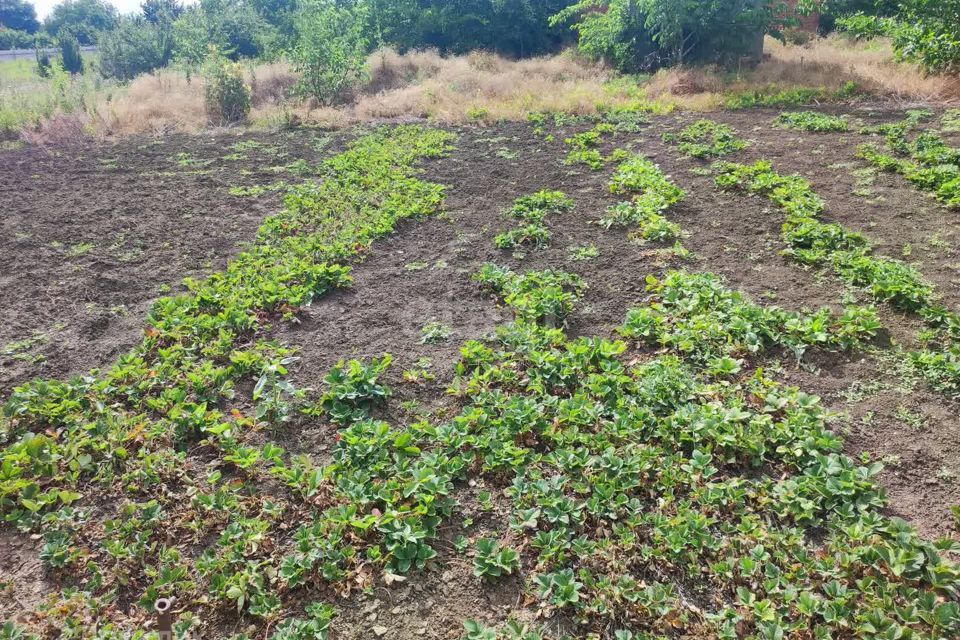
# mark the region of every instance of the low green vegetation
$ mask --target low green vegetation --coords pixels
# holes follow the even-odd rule
[[[956,545],[923,543],[903,521],[883,516],[884,495],[873,480],[881,466],[862,466],[842,453],[842,442],[825,427],[826,413],[814,397],[776,383],[760,370],[736,376],[734,356],[750,357],[776,345],[809,339],[826,348],[852,347],[875,333],[873,321],[771,314],[724,289],[713,276],[670,273],[664,281],[649,280],[654,297],[649,307],[631,311],[623,330],[630,343],[589,337],[569,338],[560,331],[521,320],[499,329],[496,344],[466,343],[452,389],[472,402],[441,436],[486,477],[507,477],[511,536],[523,540],[526,591],[544,616],[564,614],[584,630],[605,628],[616,638],[717,637],[793,637],[815,628],[820,637],[839,637],[851,630],[883,629],[917,638],[941,638],[960,628],[960,606],[939,594],[956,590],[960,574],[941,554]],[[556,636],[510,621],[490,628],[468,620],[464,628],[472,638],[548,638]],[[629,568],[639,561],[652,572],[643,581]],[[494,541],[485,541],[485,556],[499,548]],[[814,539],[802,533],[813,527],[821,533]],[[711,339],[699,340],[706,326]]]
[[[845,132],[850,130],[850,125],[846,117],[840,116],[835,116],[812,111],[804,111],[802,112],[788,112],[780,114],[773,122],[776,126],[810,132]]]
[[[684,128],[679,134],[663,134],[664,142],[677,145],[678,150],[685,155],[701,159],[722,157],[743,150],[748,143],[737,138],[735,130],[728,125],[705,119],[701,119]]]
[[[820,88],[801,88],[783,89],[775,85],[765,89],[747,91],[728,95],[724,101],[724,108],[736,110],[760,107],[798,107],[816,103],[848,100],[860,92],[860,88],[854,81],[849,81],[836,90],[828,90]]]
[[[440,209],[443,187],[417,179],[414,164],[420,158],[443,156],[449,149],[451,134],[411,125],[368,132],[321,166],[322,180],[292,188],[282,211],[263,222],[255,242],[229,262],[225,270],[202,280],[188,280],[189,293],[157,300],[149,315],[143,341],[109,368],[67,381],[36,381],[17,388],[4,407],[0,431],[0,511],[8,524],[43,537],[47,569],[75,586],[53,595],[41,618],[51,629],[76,624],[75,604],[108,632],[116,612],[117,584],[132,597],[132,606],[149,611],[158,597],[173,596],[199,606],[200,615],[180,616],[184,628],[201,628],[216,610],[234,610],[265,621],[278,621],[288,595],[308,578],[341,581],[358,561],[353,549],[343,545],[355,489],[373,490],[372,478],[381,473],[396,483],[426,482],[431,488],[406,492],[377,529],[379,556],[366,551],[368,558],[402,573],[431,557],[421,540],[433,527],[430,513],[407,509],[413,500],[430,502],[428,511],[448,509],[435,491],[443,488],[411,469],[379,468],[372,458],[343,450],[329,471],[264,439],[263,429],[288,422],[305,395],[286,380],[292,350],[262,337],[267,324],[295,314],[330,289],[350,285],[350,265],[379,236],[390,232],[400,219],[426,216]],[[388,437],[402,457],[413,453],[402,437],[367,418],[369,409],[390,393],[377,379],[390,362],[388,357],[369,363],[354,361],[336,366],[326,380],[326,391],[308,413],[325,415],[344,428],[343,444]],[[275,639],[296,628],[323,633],[333,612],[318,602],[307,607],[307,616],[283,623],[274,634]],[[304,523],[286,550],[262,544],[263,539],[279,540],[290,519]],[[262,491],[268,478],[278,490]],[[312,508],[319,495],[324,495],[323,507]]]
[[[566,272],[549,270],[528,272],[523,274],[518,274],[507,268],[487,262],[474,276],[474,280],[485,290],[513,310],[517,318],[550,326],[559,326],[564,324],[583,292],[585,284],[580,277]]]
[[[928,347],[910,357],[933,388],[960,397],[960,315],[946,308],[939,302],[932,285],[927,282],[915,268],[895,259],[874,255],[867,237],[834,223],[824,223],[818,219],[825,207],[823,201],[813,190],[808,181],[799,176],[783,176],[774,172],[769,162],[761,161],[749,166],[727,163],[718,163],[717,187],[724,189],[739,189],[766,196],[786,214],[783,237],[787,245],[785,253],[803,265],[831,267],[841,279],[864,289],[878,302],[888,302],[899,309],[919,315],[931,329],[930,334],[923,336]]]
[[[494,239],[494,245],[501,249],[515,249],[525,246],[541,247],[549,244],[550,233],[545,223],[546,217],[571,210],[574,202],[561,192],[542,190],[532,195],[518,198],[510,209],[505,212],[506,216],[519,222],[520,226],[497,235]]]
[[[858,148],[858,156],[873,166],[885,171],[899,173],[918,189],[932,193],[939,201],[952,208],[960,208],[960,149],[948,145],[939,134],[929,130],[910,135],[918,128],[921,121],[931,115],[930,111],[917,110],[908,113],[904,120],[898,123],[863,129],[862,134],[884,134],[886,153],[874,144],[866,144]]]
[[[630,200],[610,207],[599,223],[608,229],[614,226],[636,226],[636,235],[645,240],[661,242],[675,240],[681,235],[679,226],[667,220],[662,214],[671,206],[681,201],[685,195],[654,163],[640,156],[634,156],[619,165],[609,181],[609,189],[614,194],[632,196]]]

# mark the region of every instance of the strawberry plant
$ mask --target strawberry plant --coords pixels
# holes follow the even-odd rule
[[[701,119],[687,126],[678,134],[667,133],[663,135],[663,142],[677,145],[679,151],[686,155],[697,158],[715,158],[738,152],[747,146],[747,142],[736,138],[736,131],[728,125],[705,119]]]
[[[579,276],[559,271],[532,271],[519,275],[506,268],[487,262],[474,276],[474,280],[480,284],[483,289],[499,298],[505,304],[513,309],[517,317],[532,322],[553,326],[562,325],[573,309],[585,286]]]
[[[498,540],[491,538],[481,538],[475,543],[474,562],[474,575],[486,579],[497,578],[514,573],[519,567],[519,554],[514,550],[499,544]]]
[[[340,361],[324,379],[327,388],[319,402],[320,409],[335,422],[344,425],[359,421],[368,416],[371,409],[376,405],[385,401],[390,395],[390,389],[378,381],[380,377],[392,362],[392,355],[384,354],[381,358],[372,360],[366,364],[358,360]]]
[[[561,192],[543,190],[532,195],[518,198],[510,209],[505,212],[506,215],[522,222],[519,227],[497,235],[494,240],[494,245],[501,249],[512,249],[525,245],[530,245],[541,247],[549,244],[550,233],[545,224],[545,220],[548,215],[565,212],[573,208],[573,202]]]
[[[840,116],[834,116],[813,111],[804,111],[802,112],[788,112],[782,113],[774,120],[774,124],[779,127],[811,132],[845,132],[851,130],[847,118]]]

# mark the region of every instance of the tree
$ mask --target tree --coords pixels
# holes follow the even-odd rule
[[[44,22],[44,29],[53,36],[59,37],[62,31],[72,33],[82,45],[94,44],[99,33],[114,28],[117,20],[117,10],[105,0],[66,0],[56,6]]]
[[[31,34],[36,33],[40,25],[33,4],[24,0],[0,0],[0,27],[12,30],[25,32]]]
[[[100,58],[99,70],[104,77],[127,80],[165,66],[171,61],[173,54],[173,24],[183,10],[182,6],[174,0],[148,0],[141,5],[143,16],[129,17],[121,17],[115,30],[104,33],[98,41]]]
[[[476,49],[487,49],[514,56],[525,56],[557,49],[568,39],[565,30],[549,24],[549,17],[571,4],[571,0],[370,0],[368,33],[377,44],[390,44],[402,50],[414,48],[435,48],[445,53],[462,53]]]
[[[59,37],[59,46],[61,53],[61,63],[63,70],[73,74],[78,74],[83,72],[84,66],[84,62],[82,57],[78,40],[71,32],[62,32]]]
[[[200,0],[199,4],[193,6],[183,12],[176,20],[173,27],[174,57],[185,64],[197,67],[207,58],[209,46],[213,46],[221,53],[231,59],[260,57],[276,50],[277,30],[257,13],[252,6],[243,0]]]
[[[579,34],[578,46],[588,55],[609,60],[622,71],[637,71],[667,65],[697,62],[718,63],[733,62],[742,56],[755,53],[755,42],[776,22],[781,3],[773,0],[581,0],[557,14],[550,20],[556,24],[574,19],[573,29]]]
[[[368,6],[363,2],[342,5],[333,0],[305,0],[301,5],[294,22],[297,36],[297,43],[291,55],[295,70],[301,74],[297,89],[302,95],[315,97],[322,104],[329,105],[337,98],[346,86],[364,75],[369,42],[365,34]]]
[[[145,0],[141,5],[141,11],[145,20],[151,24],[162,25],[171,25],[184,11],[183,5],[177,0]]]

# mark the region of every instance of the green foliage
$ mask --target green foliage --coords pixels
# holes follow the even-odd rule
[[[183,11],[173,22],[173,39],[174,59],[190,68],[198,67],[206,60],[210,47],[232,60],[238,60],[242,58],[267,57],[277,52],[282,45],[276,28],[264,19],[256,10],[253,2],[246,0],[201,0]]]
[[[372,360],[368,365],[356,360],[340,361],[324,379],[327,388],[319,403],[324,412],[336,423],[346,425],[368,418],[371,408],[384,402],[390,395],[390,389],[379,382],[379,378],[392,363],[392,355],[384,354],[381,358]]]
[[[710,274],[689,274],[682,272],[670,272],[662,282],[649,277],[647,289],[656,295],[649,308],[631,310],[621,331],[622,335],[656,346],[666,346],[703,365],[714,375],[740,373],[742,362],[738,359],[761,352],[775,345],[789,349],[799,360],[812,346],[824,349],[854,349],[873,339],[881,325],[873,308],[850,308],[841,316],[834,316],[827,308],[809,315],[790,312],[773,307],[762,307],[750,302],[737,292],[726,289],[718,278]]]
[[[681,153],[697,158],[711,158],[720,157],[738,152],[747,146],[746,142],[737,138],[735,130],[728,125],[705,119],[701,119],[684,128],[679,134],[663,134],[664,142],[676,144]]]
[[[36,381],[16,389],[4,407],[0,427],[0,512],[8,523],[44,534],[44,557],[51,570],[85,580],[83,619],[111,601],[118,578],[135,585],[141,607],[150,608],[157,597],[174,594],[213,614],[225,606],[268,621],[277,621],[287,590],[314,580],[338,581],[356,566],[356,547],[370,548],[362,566],[378,563],[400,572],[423,564],[435,554],[428,544],[440,515],[448,512],[449,472],[411,463],[419,453],[409,434],[366,419],[362,414],[387,391],[376,379],[388,360],[344,364],[332,373],[327,395],[331,411],[345,420],[329,469],[318,467],[305,457],[289,455],[258,433],[264,422],[279,427],[288,414],[281,405],[299,398],[285,376],[291,350],[259,339],[270,322],[289,316],[334,287],[348,285],[349,266],[375,238],[390,232],[399,219],[431,214],[441,207],[442,188],[413,177],[415,160],[445,154],[451,135],[411,125],[369,132],[322,165],[323,179],[292,188],[282,211],[264,222],[255,241],[232,259],[224,270],[202,281],[188,281],[189,294],[157,300],[148,318],[143,341],[109,368],[65,382]],[[308,617],[277,625],[278,638],[323,638],[330,620],[330,608],[320,605],[307,609]],[[79,505],[107,489],[119,499],[97,508],[98,526],[82,536]],[[51,614],[60,625],[80,625],[71,607]],[[280,530],[282,516],[304,523],[292,539]],[[251,389],[257,414],[251,417],[250,399],[235,398],[236,388]],[[216,465],[192,464],[198,450]],[[274,490],[263,492],[262,480],[275,477]],[[367,445],[389,442],[389,450]]]
[[[558,24],[574,20],[573,29],[578,33],[580,50],[589,57],[607,60],[620,71],[635,72],[667,65],[701,62],[731,62],[746,54],[756,54],[758,39],[774,21],[776,14],[775,2],[745,3],[739,0],[711,0],[707,2],[687,2],[680,0],[581,0],[570,5],[551,18],[551,23]]]
[[[944,112],[940,122],[941,129],[945,132],[954,133],[960,133],[960,109],[949,109]]]
[[[155,14],[153,21],[142,18],[121,18],[115,29],[103,34],[98,40],[99,70],[104,77],[122,80],[130,80],[139,75],[153,71],[169,64],[173,56],[173,22],[176,16],[168,9]]]
[[[44,30],[52,36],[58,39],[65,35],[72,35],[83,45],[95,44],[100,33],[108,31],[114,27],[118,15],[115,7],[105,0],[65,0],[55,6],[43,23]]]
[[[474,575],[486,579],[497,578],[514,573],[519,567],[519,554],[514,550],[500,544],[496,538],[481,538],[476,541],[474,557]]]
[[[421,332],[421,344],[437,344],[445,342],[449,339],[451,332],[450,327],[439,322],[431,321],[422,327]]]
[[[15,31],[30,35],[36,33],[40,27],[34,6],[31,2],[24,0],[1,0],[0,5],[0,27],[10,31]],[[8,47],[0,46],[0,49],[17,47]]]
[[[761,161],[751,166],[721,163],[716,181],[719,187],[727,189],[737,188],[766,195],[786,213],[783,234],[790,255],[804,264],[832,266],[839,275],[854,284],[867,287],[877,301],[888,301],[904,310],[916,310],[930,304],[932,289],[913,268],[893,259],[872,256],[870,247],[865,238],[838,225],[821,222],[817,219],[825,206],[806,180],[797,176],[782,176],[774,172],[768,162]]]
[[[931,115],[928,110],[908,112],[904,120],[898,123],[863,129],[862,134],[884,134],[887,148],[893,155],[883,153],[874,145],[863,145],[858,148],[858,156],[882,170],[899,173],[918,188],[931,193],[948,207],[960,209],[960,149],[951,147],[938,135],[931,131],[922,131],[911,139],[909,135],[918,125],[921,120]]]
[[[553,327],[562,325],[573,310],[585,287],[584,283],[578,276],[564,272],[551,270],[527,272],[521,275],[513,272],[508,268],[486,262],[472,278],[486,291],[496,296],[505,304],[513,309],[517,317],[526,321]]]
[[[304,619],[296,618],[289,618],[278,625],[276,630],[270,635],[270,640],[326,640],[329,636],[330,625],[335,613],[334,609],[329,605],[322,603],[314,603],[306,606],[306,612],[309,617]]]
[[[26,31],[12,29],[5,27],[0,19],[0,50],[31,48],[38,45],[37,35]]]
[[[548,25],[549,17],[569,4],[569,0],[495,0],[370,0],[369,25],[366,29],[376,44],[392,45],[403,51],[411,49],[436,49],[443,53],[461,54],[477,50],[494,51],[513,57],[525,57],[556,51],[569,40],[563,29]]]
[[[826,101],[840,101],[848,99],[856,95],[861,90],[854,81],[849,81],[837,90],[828,90],[820,88],[801,88],[783,89],[776,85],[771,85],[764,89],[747,91],[730,95],[724,101],[725,108],[735,110],[758,107],[796,107]]]
[[[894,51],[898,59],[918,63],[928,71],[951,73],[960,65],[960,22],[956,19],[960,11],[960,0],[901,0],[897,6],[896,15],[890,17],[865,14],[861,12],[838,20],[837,27],[858,38],[867,39],[884,36],[892,39]]]
[[[60,35],[58,39],[58,43],[60,51],[60,62],[64,70],[72,74],[83,74],[84,64],[80,49],[80,44],[75,36],[72,33],[66,32]]]
[[[774,121],[775,125],[780,127],[813,132],[845,132],[850,129],[848,120],[842,116],[834,116],[812,111],[790,112],[780,114]]]
[[[333,103],[345,88],[355,81],[363,78],[366,72],[367,37],[364,32],[364,25],[367,15],[366,4],[344,5],[334,0],[311,0],[301,5],[295,19],[297,43],[290,55],[295,69],[300,75],[297,88],[301,95],[313,97],[325,106]]]
[[[676,239],[680,234],[679,226],[666,220],[661,214],[670,207],[683,199],[685,195],[654,163],[640,156],[634,156],[620,164],[608,183],[611,192],[622,195],[634,195],[629,202],[622,202],[610,208],[599,223],[607,228],[614,226],[636,226],[638,235],[645,240],[658,241],[668,241]]]
[[[556,214],[571,210],[574,202],[561,192],[543,190],[532,195],[518,198],[510,209],[504,214],[521,222],[520,226],[497,235],[494,239],[494,245],[501,249],[512,249],[526,245],[541,247],[549,244],[550,233],[545,224],[545,220],[548,215]]]
[[[247,119],[250,109],[250,88],[245,84],[242,65],[218,56],[220,55],[212,51],[204,66],[204,99],[206,111],[210,121],[216,124],[225,124],[241,122]]]

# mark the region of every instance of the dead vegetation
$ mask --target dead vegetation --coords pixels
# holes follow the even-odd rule
[[[889,44],[881,41],[862,44],[837,35],[798,44],[786,44],[767,38],[765,60],[757,66],[730,71],[713,68],[678,68],[660,71],[648,79],[618,77],[611,69],[585,60],[571,51],[553,56],[515,61],[480,51],[463,56],[444,57],[434,51],[415,51],[401,54],[389,49],[373,53],[368,61],[369,79],[333,108],[290,98],[296,76],[284,62],[251,65],[246,72],[252,95],[251,123],[256,127],[271,128],[307,122],[334,128],[383,119],[424,118],[443,123],[521,119],[533,111],[552,111],[583,115],[596,113],[598,108],[643,99],[658,101],[663,111],[676,107],[697,111],[721,109],[728,95],[774,89],[778,91],[813,87],[833,92],[851,81],[867,93],[906,102],[956,103],[960,98],[960,78],[926,75],[914,66],[894,62]],[[123,91],[111,95],[86,112],[52,117],[23,135],[28,143],[54,142],[86,132],[103,137],[197,131],[209,126],[204,108],[202,80],[173,68],[137,78]]]

